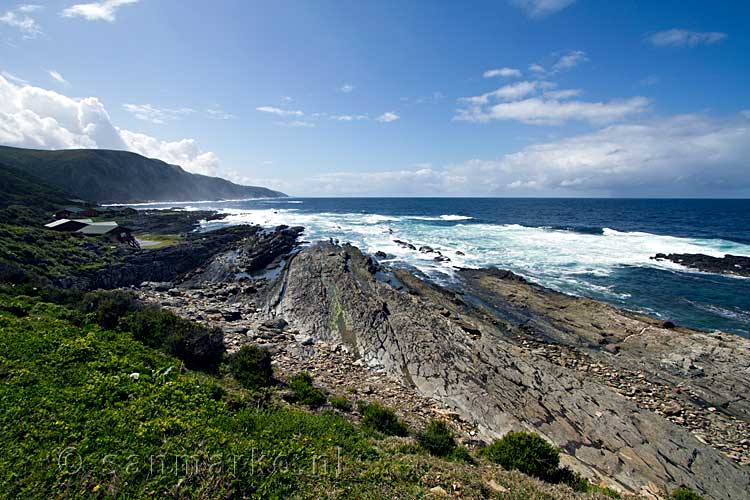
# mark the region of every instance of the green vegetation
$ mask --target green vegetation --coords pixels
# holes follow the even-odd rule
[[[453,435],[446,423],[440,420],[432,420],[424,431],[418,434],[417,438],[420,445],[430,453],[437,456],[447,456],[456,449],[457,444]]]
[[[159,160],[150,159],[131,152],[87,149],[53,151],[0,147],[0,162],[37,177],[47,183],[75,196],[99,203],[111,202],[120,203],[147,200],[161,201],[178,200],[232,199],[282,196],[280,193],[261,187],[241,186],[220,178],[191,174],[178,167]]]
[[[135,235],[141,244],[141,249],[157,249],[164,248],[182,243],[184,239],[182,236],[174,234],[157,234],[150,233],[146,234],[141,234]]]
[[[510,432],[503,437],[482,450],[482,454],[493,462],[501,465],[508,470],[518,470],[526,474],[548,481],[556,477],[559,465],[559,451],[538,435],[525,432]]]
[[[302,372],[293,376],[289,382],[289,388],[293,391],[295,401],[301,404],[316,408],[326,403],[326,395],[321,389],[314,387],[312,378],[307,372]]]
[[[699,495],[693,491],[687,488],[681,488],[674,491],[670,496],[670,500],[703,500],[703,497]]]
[[[352,409],[352,405],[350,401],[346,397],[340,396],[332,396],[329,398],[329,402],[332,407],[340,411],[345,412],[350,412]]]
[[[271,356],[267,350],[254,345],[246,345],[229,357],[229,367],[232,375],[242,387],[252,390],[270,386],[273,382],[273,373],[271,363]]]
[[[611,498],[620,498],[619,494],[611,489],[591,484],[579,474],[566,467],[559,467],[560,457],[559,450],[536,434],[519,431],[520,432],[510,432],[503,437],[480,451],[481,455],[493,462],[501,465],[506,469],[519,471],[547,482],[564,484],[579,492],[595,492]]]
[[[360,403],[358,409],[362,417],[362,422],[364,426],[372,429],[387,435],[400,436],[406,436],[408,433],[408,428],[396,415],[392,410],[385,408],[377,403]]]

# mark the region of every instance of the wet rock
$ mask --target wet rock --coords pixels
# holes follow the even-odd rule
[[[381,251],[377,251],[375,254],[376,257],[380,259],[385,259],[387,258],[387,254],[385,252]]]
[[[395,243],[401,247],[404,248],[416,251],[418,249],[412,244],[401,240],[395,239],[394,242]]]
[[[422,253],[434,253],[435,251],[432,247],[428,246],[424,245],[426,246],[421,246],[419,247],[419,251]]]
[[[727,254],[723,257],[715,257],[702,254],[670,254],[658,253],[651,259],[658,260],[667,260],[687,267],[705,272],[713,273],[730,274],[750,277],[750,257]]]

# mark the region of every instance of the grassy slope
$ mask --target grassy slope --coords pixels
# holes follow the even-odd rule
[[[101,150],[78,150],[44,151],[4,147],[0,146],[0,161],[38,177],[50,184],[82,198],[100,203],[109,202],[119,203],[141,201],[178,201],[282,196],[282,194],[262,187],[241,186],[219,178],[188,173],[179,167],[128,152]]]
[[[483,462],[477,465],[444,461],[427,455],[403,439],[387,438],[369,432],[330,412],[314,413],[273,404],[259,406],[257,398],[238,388],[231,379],[180,370],[179,360],[145,347],[127,334],[102,330],[79,312],[28,297],[0,297],[0,498],[104,498],[113,496],[135,498],[216,498],[239,497],[264,498],[424,498],[431,487],[440,486],[449,492],[456,483],[465,498],[559,499],[570,498],[604,498],[595,493],[575,494],[565,486],[552,486]],[[505,493],[493,492],[486,484],[491,480],[510,489]],[[139,372],[138,381],[128,376]]]

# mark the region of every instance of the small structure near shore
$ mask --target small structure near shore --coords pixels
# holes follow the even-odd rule
[[[56,220],[45,225],[46,228],[51,229],[58,231],[65,231],[70,232],[77,231],[81,229],[87,225],[93,223],[93,219],[68,219],[64,218]]]

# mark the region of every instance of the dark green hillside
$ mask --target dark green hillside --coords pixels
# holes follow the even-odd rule
[[[52,211],[62,206],[71,204],[70,200],[71,196],[62,190],[50,186],[41,179],[30,174],[0,163],[0,209],[5,209],[14,205],[40,210]]]
[[[21,149],[0,146],[0,162],[35,176],[60,189],[83,199],[99,203],[123,203],[149,201],[186,201],[273,197],[280,197],[286,195],[262,187],[242,186],[220,178],[188,173],[180,167],[129,152],[104,150],[68,150],[52,151]]]

